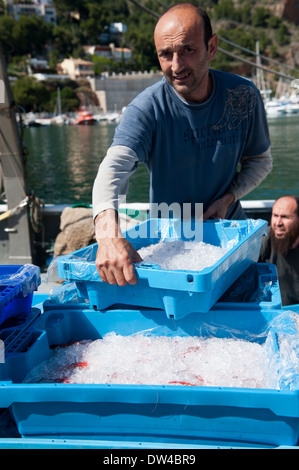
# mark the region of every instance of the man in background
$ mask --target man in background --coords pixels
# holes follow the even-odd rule
[[[262,243],[260,257],[259,261],[272,263],[276,265],[281,293],[283,306],[295,304],[299,304],[299,198],[291,195],[278,198],[272,208],[271,224],[268,237],[263,238]]]

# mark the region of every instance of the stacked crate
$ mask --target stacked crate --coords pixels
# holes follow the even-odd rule
[[[273,337],[273,355],[279,365],[280,339],[287,335],[291,340],[294,356],[298,355],[298,333],[292,313],[281,308],[281,299],[275,266],[257,263],[262,235],[266,233],[266,223],[262,221],[216,221],[203,224],[203,241],[220,246],[224,239],[230,248],[224,257],[212,267],[200,271],[166,271],[152,265],[136,265],[138,281],[135,286],[110,286],[100,281],[94,263],[97,246],[93,245],[57,260],[58,273],[67,285],[74,282],[82,303],[56,303],[48,299],[44,304],[44,312],[23,326],[7,328],[0,331],[0,338],[9,352],[4,364],[0,364],[0,408],[10,408],[22,437],[60,437],[66,439],[96,439],[125,447],[133,442],[149,446],[166,445],[185,446],[205,444],[252,446],[297,446],[299,437],[299,389],[298,375],[290,361],[287,381],[282,380],[281,390],[268,390],[196,386],[84,384],[52,383],[35,384],[22,382],[26,375],[34,366],[50,357],[52,347],[88,339],[96,340],[111,332],[126,336],[146,330],[153,335],[182,336],[205,336],[209,334],[207,325],[212,324],[215,337],[226,338],[232,331],[240,339],[250,336],[257,341],[263,341],[263,332],[268,331]],[[161,221],[155,220],[144,224],[154,224],[150,237],[137,238],[131,230],[126,235],[136,249],[161,238]],[[171,222],[169,238],[179,237],[178,227]]]

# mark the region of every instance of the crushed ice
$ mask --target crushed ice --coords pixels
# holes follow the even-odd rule
[[[92,341],[80,341],[66,347],[58,347],[52,350],[52,357],[35,368],[25,377],[25,382],[36,383],[45,383],[54,382],[73,383],[168,385],[210,386],[260,388],[273,388],[273,378],[270,373],[269,358],[264,346],[254,342],[229,338],[224,340],[220,338],[149,336],[142,334],[137,334],[130,336],[122,336],[112,332],[100,339]]]
[[[188,242],[180,240],[173,241],[160,241],[156,244],[152,244],[139,249],[138,252],[143,260],[143,263],[152,264],[157,264],[161,269],[176,270],[186,270],[199,271],[207,267],[213,266],[217,262],[227,253],[226,249],[203,242]]]

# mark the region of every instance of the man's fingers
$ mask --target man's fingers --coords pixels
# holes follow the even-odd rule
[[[124,267],[124,275],[126,282],[132,285],[134,285],[137,283],[137,279],[134,267],[132,264],[130,264]]]
[[[137,278],[135,272],[134,266],[132,264],[128,264],[122,268],[101,268],[98,270],[101,280],[108,283],[112,285],[118,284],[119,286],[123,286],[128,283],[132,285],[137,284]]]
[[[128,283],[133,285],[137,283],[137,279],[133,263],[143,261],[139,254],[131,245],[128,241],[122,238],[118,239],[105,239],[98,248],[96,260],[96,266],[100,277],[103,282],[106,282],[112,285],[118,284],[119,286],[123,286]]]

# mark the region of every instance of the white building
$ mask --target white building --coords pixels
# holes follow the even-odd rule
[[[112,43],[108,46],[99,45],[89,46],[84,46],[85,53],[91,55],[95,55],[113,60],[120,62],[123,60],[126,62],[132,58],[132,53],[131,49],[123,47],[117,47]]]
[[[131,49],[124,47],[114,47],[114,44],[111,44],[112,54],[115,61],[121,62],[122,60],[125,62],[129,61],[132,57],[132,53]]]
[[[49,68],[48,63],[49,62],[45,59],[31,58],[30,61],[30,63],[33,69],[35,70],[42,69],[44,70]]]
[[[77,80],[79,78],[86,78],[94,76],[94,63],[92,62],[81,59],[68,58],[63,60],[57,67],[58,73],[63,74],[69,75],[73,80]]]
[[[113,59],[112,52],[112,50],[110,46],[100,45],[93,45],[91,46],[83,46],[85,53],[91,56],[94,55],[96,55],[100,57],[111,59]]]
[[[40,17],[48,23],[52,23],[56,25],[57,23],[56,9],[51,5],[51,1],[44,2],[42,1],[35,1],[34,4],[14,4],[12,0],[6,0],[7,7],[8,13],[11,13],[17,21],[21,16],[36,16]]]

